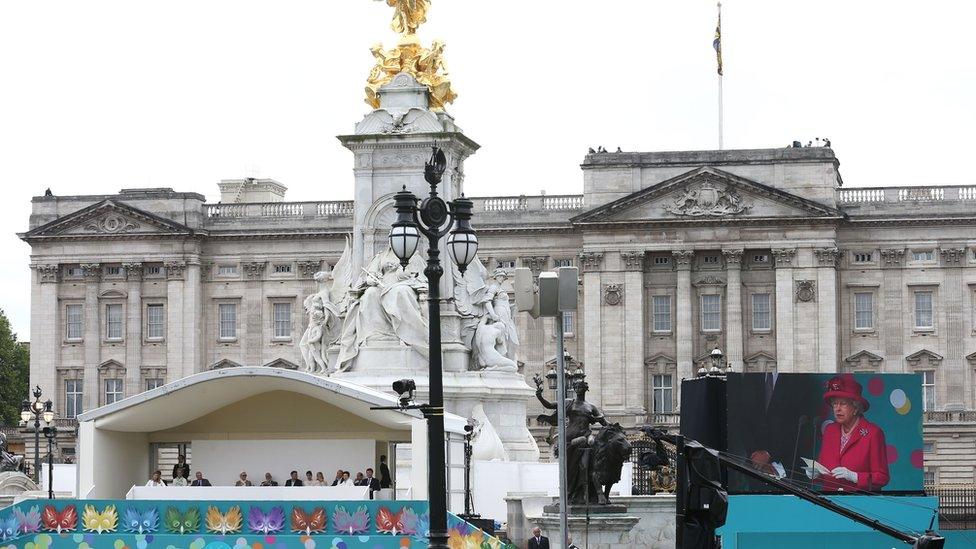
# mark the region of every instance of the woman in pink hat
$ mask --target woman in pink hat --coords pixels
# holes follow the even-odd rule
[[[819,476],[824,491],[832,492],[851,491],[879,491],[890,481],[885,436],[881,428],[867,420],[864,416],[870,405],[862,395],[862,386],[850,375],[833,376],[827,383],[824,401],[831,407],[835,421],[825,427],[818,462],[830,471]]]

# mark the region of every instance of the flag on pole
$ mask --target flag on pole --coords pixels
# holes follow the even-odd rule
[[[715,49],[717,62],[717,72],[719,76],[723,75],[722,49],[721,48],[721,4],[719,1],[718,6],[718,20],[716,28],[715,35],[713,42],[713,48]]]

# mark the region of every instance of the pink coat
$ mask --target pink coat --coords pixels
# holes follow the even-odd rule
[[[862,490],[867,491],[880,491],[890,480],[888,465],[887,448],[884,433],[878,426],[861,417],[842,452],[840,446],[841,428],[838,423],[830,423],[824,431],[818,461],[829,470],[839,467],[844,467],[858,474],[858,481],[856,485],[843,479],[836,479],[830,474],[819,477],[825,492]]]

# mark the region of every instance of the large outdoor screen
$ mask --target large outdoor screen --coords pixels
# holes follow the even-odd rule
[[[728,451],[732,457],[759,471],[820,492],[841,493],[920,492],[923,488],[922,405],[921,376],[916,374],[860,374],[729,374],[727,384],[727,433]],[[746,475],[729,470],[729,493],[776,492],[774,488]]]

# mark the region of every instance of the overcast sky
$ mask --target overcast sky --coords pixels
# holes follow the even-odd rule
[[[389,26],[392,8],[373,0],[72,0],[18,1],[0,1],[0,172],[5,184],[0,209],[0,281],[5,289],[0,302],[23,341],[29,336],[29,248],[13,234],[27,229],[31,197],[50,187],[55,194],[95,194],[148,186],[200,192],[216,202],[218,179],[255,175],[274,178],[288,186],[289,200],[349,199],[352,191],[352,157],[333,136],[349,133],[367,111],[361,90],[373,61],[367,48],[381,39],[391,46],[397,40]],[[468,195],[581,193],[580,163],[589,145],[647,151],[717,148],[717,107],[714,51],[715,3],[701,0],[489,0],[434,0],[421,39],[443,38],[458,99],[449,109],[466,133],[483,147],[465,166]],[[971,184],[972,130],[976,124],[976,58],[972,41],[976,4],[973,0],[914,2],[830,0],[727,0],[723,7],[725,148],[775,147],[825,136],[832,140],[846,186]]]

